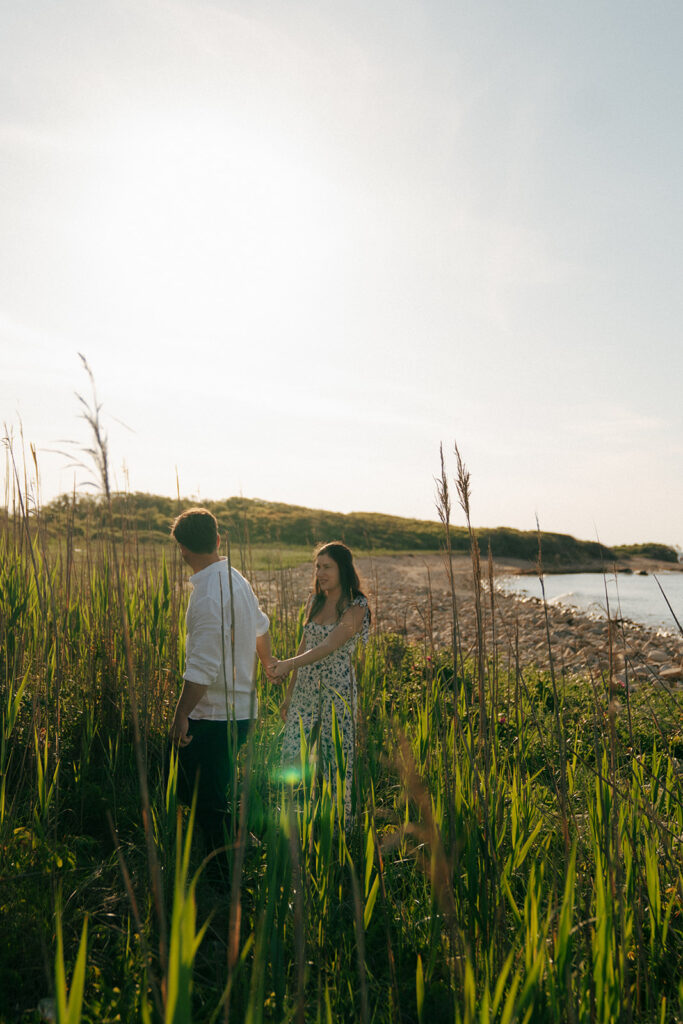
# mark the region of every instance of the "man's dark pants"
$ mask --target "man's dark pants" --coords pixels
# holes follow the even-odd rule
[[[191,805],[196,783],[197,790],[196,820],[203,832],[208,852],[224,847],[230,835],[232,793],[230,793],[237,753],[248,735],[251,720],[225,721],[195,720],[189,719],[189,733],[193,740],[187,745],[178,749],[178,774],[177,797],[180,802]]]

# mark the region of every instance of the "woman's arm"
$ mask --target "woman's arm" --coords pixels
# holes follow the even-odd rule
[[[280,678],[290,672],[304,666],[318,662],[332,653],[361,631],[366,613],[366,607],[362,605],[353,605],[344,612],[340,621],[325,640],[313,648],[298,652],[295,657],[278,662],[273,674],[274,678]]]

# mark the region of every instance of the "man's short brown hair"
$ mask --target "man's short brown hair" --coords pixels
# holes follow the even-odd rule
[[[193,507],[182,512],[173,522],[171,528],[171,534],[179,544],[195,554],[210,554],[217,550],[218,536],[217,518],[207,508]]]

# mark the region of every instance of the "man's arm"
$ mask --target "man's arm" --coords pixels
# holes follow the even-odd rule
[[[267,675],[270,677],[270,672],[276,661],[272,654],[270,636],[267,632],[256,637],[256,651],[260,661]]]
[[[172,742],[181,747],[187,746],[193,739],[188,734],[188,717],[206,690],[206,686],[185,680],[175,711],[169,734]]]

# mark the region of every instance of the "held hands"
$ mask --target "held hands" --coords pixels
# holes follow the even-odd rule
[[[267,675],[270,680],[275,682],[283,679],[293,670],[292,659],[285,659],[281,661],[275,660],[267,666]],[[291,686],[284,701],[280,707],[279,712],[283,722],[287,722],[289,704],[291,697]]]
[[[281,661],[274,659],[263,666],[269,680],[273,682],[277,682],[284,679],[293,669],[292,659],[285,659]],[[280,716],[284,723],[287,721],[288,711],[291,694],[291,689],[284,701],[279,710]]]
[[[291,659],[279,661],[275,658],[263,666],[267,677],[271,681],[276,682],[282,679],[292,671]]]
[[[293,670],[292,659],[286,659],[284,660],[275,662],[269,673],[269,677],[274,681],[282,679],[290,673]]]

